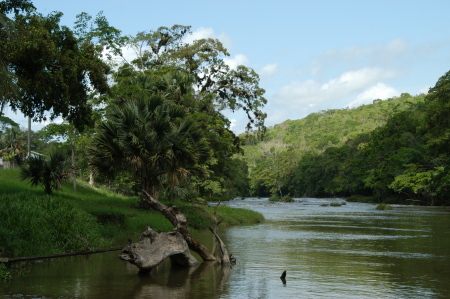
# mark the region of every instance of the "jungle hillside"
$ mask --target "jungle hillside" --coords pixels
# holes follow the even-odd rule
[[[407,93],[385,100],[375,99],[372,104],[350,109],[340,109],[321,111],[298,120],[289,120],[268,129],[263,141],[249,140],[244,148],[245,152],[244,160],[249,166],[250,193],[257,196],[267,196],[276,193],[280,198],[287,195],[295,197],[346,197],[350,200],[405,203],[427,205],[449,205],[449,199],[449,121],[450,109],[449,101],[450,73],[445,73],[427,93],[413,96]]]

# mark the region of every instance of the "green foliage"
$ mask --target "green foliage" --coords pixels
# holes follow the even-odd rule
[[[33,238],[33,244],[43,243],[39,246],[23,248],[28,252],[16,253],[22,255],[35,255],[62,252],[60,247],[57,248],[47,242],[47,238],[51,238],[64,240],[68,244],[83,246],[83,242],[76,243],[70,238],[74,235],[64,231],[65,236],[50,236],[50,234],[60,234],[54,229],[71,229],[89,242],[91,247],[98,248],[112,243],[116,246],[123,245],[126,238],[132,238],[142,232],[148,224],[155,231],[171,231],[174,227],[160,212],[138,209],[138,198],[121,196],[110,192],[106,189],[92,189],[86,183],[80,182],[76,193],[70,188],[64,188],[64,191],[58,191],[50,198],[44,195],[36,188],[29,188],[19,179],[20,175],[19,171],[11,169],[0,169],[0,189],[2,193],[0,197],[0,244],[10,250],[15,249],[6,244],[22,244]],[[177,201],[176,204],[182,212],[188,214],[189,227],[194,228],[206,228],[213,224],[212,217],[215,207],[202,206],[193,206],[184,202]],[[256,212],[220,206],[217,211],[217,216],[222,225],[234,225],[242,223],[256,223],[263,220],[262,214]],[[18,227],[10,231],[10,225]],[[34,226],[25,228],[26,223]],[[57,227],[47,227],[56,223]],[[15,238],[26,238],[23,240],[15,240]],[[8,220],[8,227],[3,224]],[[79,224],[77,218],[84,223]],[[17,223],[22,221],[27,222],[24,224]],[[3,240],[9,240],[4,244]]]
[[[433,194],[431,182],[433,177],[437,177],[445,169],[442,167],[437,167],[433,170],[424,171],[424,168],[414,164],[409,164],[407,169],[400,175],[396,176],[393,182],[388,186],[398,192],[404,192],[412,198],[416,195],[422,198],[427,199],[436,194]]]
[[[0,156],[10,156],[5,158],[7,159],[13,157],[18,157],[22,158],[25,157],[26,149],[26,132],[20,129],[19,126],[4,126],[0,132]]]
[[[294,200],[291,196],[287,195],[283,196],[279,196],[278,194],[272,194],[269,199],[269,201],[276,202],[294,202]]]
[[[29,11],[35,9],[33,5],[30,0],[5,0],[0,2],[0,12],[4,14],[8,14],[9,13],[14,12],[14,14],[18,14],[21,11]]]
[[[217,208],[217,219],[222,222],[222,225],[237,225],[247,223],[259,223],[263,221],[264,217],[260,213],[247,209],[241,209],[233,208],[223,205],[222,205]],[[208,207],[209,213],[213,214],[214,207]]]
[[[37,196],[33,194],[24,192],[13,195],[0,194],[0,242],[14,257],[56,253],[83,250],[88,246],[94,248],[103,248],[109,243],[102,238],[98,230],[94,217],[75,208],[72,204],[65,200],[42,196]],[[79,236],[88,241],[88,245],[75,237]]]
[[[182,41],[190,32],[191,26],[175,25],[171,27],[160,27],[155,31],[140,32],[134,37],[128,38],[128,47],[136,49],[135,53],[141,53],[133,62],[124,64],[119,72],[118,76],[133,75],[137,72],[151,71],[161,73],[180,68],[194,77],[198,98],[208,97],[213,103],[216,109],[220,111],[228,108],[233,111],[242,110],[247,114],[249,121],[247,127],[248,131],[253,128],[263,131],[266,114],[261,111],[267,100],[263,97],[265,90],[259,87],[259,77],[254,70],[241,64],[235,69],[230,69],[224,60],[229,54],[226,49],[218,39],[198,39],[189,44]],[[147,44],[150,48],[142,48],[143,44]]]
[[[62,182],[67,179],[70,166],[65,156],[60,152],[53,152],[47,161],[44,156],[31,156],[27,158],[21,168],[21,180],[28,180],[32,186],[42,185],[46,194],[51,195],[54,190],[58,190],[62,188]]]
[[[376,207],[377,210],[391,210],[393,209],[392,206],[388,205],[390,204],[380,203],[382,204],[378,204]]]
[[[261,133],[264,129],[264,120],[266,116],[261,110],[266,102],[263,89],[259,87],[259,76],[250,68],[243,66],[232,69],[224,62],[224,58],[230,54],[217,39],[199,39],[189,44],[183,43],[183,38],[190,33],[190,26],[175,25],[171,27],[161,27],[153,31],[139,33],[134,37],[129,37],[127,41],[129,47],[136,49],[140,54],[135,60],[122,64],[114,77],[116,84],[112,87],[113,96],[109,101],[119,106],[136,97],[150,97],[156,94],[162,95],[168,100],[185,108],[190,117],[200,129],[209,150],[209,159],[200,165],[208,179],[196,177],[195,173],[191,173],[189,186],[184,186],[185,197],[211,196],[226,198],[231,198],[237,195],[249,195],[247,174],[248,168],[242,160],[236,160],[233,155],[240,153],[242,141],[230,129],[231,122],[220,112],[226,109],[245,111],[249,118],[248,129],[255,128]],[[165,188],[169,198],[177,190]],[[143,43],[150,47],[142,47]]]
[[[296,196],[349,196],[378,201],[388,201],[395,202],[408,200],[432,205],[448,203],[450,192],[448,145],[446,139],[449,123],[446,117],[446,107],[448,100],[449,75],[445,74],[428,95],[420,95],[413,97],[408,94],[384,101],[377,100],[372,104],[353,109],[331,110],[312,114],[304,119],[296,121],[287,121],[268,130],[265,140],[259,143],[254,140],[245,146],[245,159],[251,168],[250,181],[255,194],[261,190],[267,192],[290,193]]]
[[[109,89],[106,77],[110,68],[101,60],[103,47],[77,39],[69,28],[59,25],[62,13],[55,12],[47,16],[42,15],[30,10],[27,14],[16,14],[6,28],[7,32],[21,32],[12,37],[7,34],[0,34],[1,44],[0,53],[5,62],[8,73],[14,76],[13,82],[18,92],[9,92],[0,94],[0,103],[8,103],[13,110],[19,110],[35,120],[45,120],[48,112],[51,119],[60,115],[67,119],[78,128],[82,129],[84,124],[90,124],[92,108],[87,101],[89,92],[92,88],[101,93],[107,93]]]
[[[187,116],[186,110],[181,106],[176,105],[159,95],[154,95],[149,98],[139,97],[134,100],[126,102],[123,106],[114,105],[110,106],[109,119],[99,125],[90,153],[92,158],[91,163],[101,171],[113,175],[116,169],[121,169],[125,166],[132,170],[134,177],[140,179],[143,189],[150,193],[154,198],[159,198],[159,193],[163,186],[178,186],[181,180],[185,179],[190,171],[202,171],[198,166],[205,162],[209,154],[207,146],[199,129],[193,120]]]
[[[0,263],[0,281],[2,280],[7,281],[11,279],[11,274],[9,270],[4,263]]]
[[[264,195],[276,192],[296,194],[294,196],[325,196],[358,192],[366,193],[369,189],[362,181],[364,174],[368,169],[364,169],[368,152],[363,148],[370,145],[371,140],[367,134],[387,123],[389,117],[398,112],[406,110],[410,113],[424,100],[424,95],[413,97],[407,94],[403,94],[398,98],[394,98],[383,101],[379,100],[370,105],[365,105],[352,109],[329,110],[311,114],[301,120],[289,120],[268,129],[264,139],[261,143],[256,139],[250,140],[244,148],[246,161],[251,169],[250,176],[250,184],[255,195],[257,190],[267,190]],[[343,159],[349,155],[353,156],[344,163]],[[354,167],[361,162],[363,167]],[[409,127],[414,127],[415,122]],[[404,140],[408,139],[406,135]]]

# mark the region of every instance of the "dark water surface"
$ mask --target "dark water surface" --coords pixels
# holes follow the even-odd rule
[[[116,253],[97,254],[38,263],[23,277],[6,284],[0,284],[0,298],[230,298],[450,298],[450,210],[423,207],[395,207],[390,211],[377,211],[373,205],[361,203],[349,203],[339,207],[321,206],[323,203],[344,202],[338,199],[299,199],[294,203],[271,203],[264,199],[233,200],[224,204],[255,210],[262,213],[267,220],[261,224],[240,226],[224,229],[221,234],[230,252],[237,258],[237,265],[230,270],[211,263],[202,263],[194,269],[173,269],[168,261],[152,271],[151,276],[139,277],[135,266],[119,260]],[[213,242],[210,231],[195,235],[200,241],[209,245]],[[279,277],[285,269],[287,273],[285,285]]]

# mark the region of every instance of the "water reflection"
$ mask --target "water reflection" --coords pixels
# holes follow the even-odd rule
[[[0,286],[0,298],[12,298],[19,294],[24,298],[250,298],[422,298],[450,298],[450,211],[410,207],[397,207],[390,211],[377,211],[372,204],[351,203],[338,207],[320,206],[324,203],[342,202],[342,199],[303,199],[291,204],[285,203],[269,203],[267,199],[232,200],[227,205],[252,209],[263,213],[267,220],[261,224],[233,227],[221,230],[221,235],[229,250],[237,259],[237,265],[232,269],[221,267],[212,263],[201,263],[197,268],[185,269],[173,269],[168,261],[152,271],[150,276],[139,277],[135,266],[119,260],[116,253],[112,253],[73,258],[51,263],[41,263],[23,278]],[[209,231],[195,233],[195,237],[211,248],[213,237]],[[279,278],[285,269],[287,274],[285,283]]]
[[[423,210],[415,208],[403,208],[390,211],[377,211],[372,204],[350,203],[340,207],[320,206],[325,200],[310,199],[305,202],[297,202],[293,204],[273,204],[261,199],[242,202],[235,201],[228,204],[232,206],[243,206],[262,212],[268,220],[262,225],[230,228],[227,232],[231,252],[237,256],[243,255],[246,259],[243,266],[246,270],[244,274],[232,271],[230,281],[242,279],[242,275],[253,276],[263,273],[266,281],[259,284],[268,286],[265,290],[260,289],[251,295],[270,298],[306,297],[374,298],[382,297],[389,298],[430,296],[437,297],[449,295],[449,287],[445,284],[450,278],[449,264],[450,258],[449,212]],[[285,290],[280,291],[278,276],[286,268],[289,281]],[[244,253],[251,251],[251,256]],[[232,292],[239,292],[235,287]]]

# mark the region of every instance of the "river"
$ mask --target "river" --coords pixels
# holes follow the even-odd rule
[[[237,265],[230,269],[210,263],[202,263],[194,269],[173,269],[168,261],[152,271],[150,276],[138,276],[136,267],[118,259],[116,253],[95,254],[38,263],[20,278],[5,284],[0,284],[0,298],[230,298],[450,298],[450,210],[441,208],[394,206],[393,210],[377,211],[374,205],[363,203],[349,203],[335,207],[329,203],[344,203],[343,199],[298,199],[293,203],[272,203],[265,199],[249,199],[225,202],[229,206],[251,209],[262,213],[266,219],[265,223],[227,228],[220,232],[229,250],[237,260]],[[212,242],[211,232],[201,232],[195,236],[209,247]],[[279,277],[285,269],[287,274],[285,284]]]

